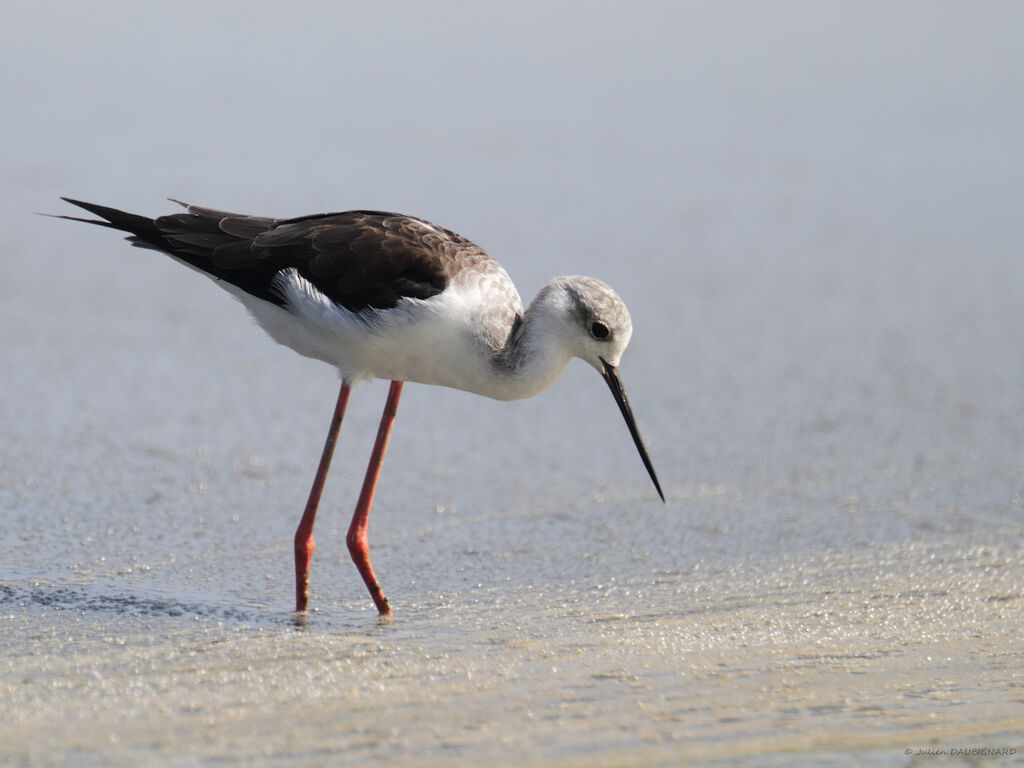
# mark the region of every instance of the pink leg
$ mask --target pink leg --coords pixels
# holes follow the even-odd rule
[[[296,611],[306,612],[309,594],[309,564],[315,549],[315,543],[312,533],[318,506],[336,442],[338,433],[346,407],[351,388],[347,381],[343,380],[333,416],[320,461],[303,515],[296,531],[294,542],[296,581]]]
[[[381,464],[386,450],[395,416],[402,387],[402,381],[392,381],[373,450],[360,495],[347,536],[347,543],[351,556],[363,578],[381,616],[391,615],[390,606],[374,574],[370,560],[367,532],[368,518],[380,472]]]

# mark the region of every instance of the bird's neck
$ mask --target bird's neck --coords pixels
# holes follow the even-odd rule
[[[507,399],[518,399],[535,395],[551,386],[562,374],[573,355],[566,341],[562,319],[565,315],[557,291],[550,283],[541,290],[523,314],[512,326],[504,346],[494,358],[496,374],[508,384]]]

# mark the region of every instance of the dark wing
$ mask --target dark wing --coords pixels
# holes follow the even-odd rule
[[[150,219],[103,206],[63,198],[101,217],[104,221],[77,219],[129,232],[132,244],[164,251],[219,280],[223,280],[263,300],[281,305],[285,303],[273,286],[273,277],[284,269],[293,268],[329,298],[352,311],[373,308],[393,308],[402,297],[426,299],[443,291],[466,258],[475,261],[489,258],[481,248],[457,234],[414,217],[375,211],[353,211],[315,215],[283,220],[242,215],[189,205],[186,212]]]
[[[391,308],[402,298],[427,299],[442,292],[459,269],[460,258],[469,252],[487,257],[481,249],[458,235],[419,219],[398,214],[368,211],[351,211],[282,221],[258,235],[251,243],[251,257],[255,263],[270,263],[275,272],[287,267],[294,267],[323,293],[339,304],[353,311],[369,308]]]

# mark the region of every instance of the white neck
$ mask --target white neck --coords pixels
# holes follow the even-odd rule
[[[508,400],[530,397],[548,388],[558,380],[573,356],[566,324],[567,307],[564,292],[550,283],[544,286],[525,311],[519,324],[512,330],[503,348],[495,357],[494,364],[496,392],[489,396]]]

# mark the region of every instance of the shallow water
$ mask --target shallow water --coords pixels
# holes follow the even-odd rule
[[[1024,281],[1019,213],[1024,184],[1024,71],[1018,6],[901,5],[899,10],[824,10],[812,3],[756,8],[525,6],[479,14],[445,6],[381,18],[371,9],[252,10],[244,19],[179,3],[180,15],[134,16],[134,35],[118,33],[119,5],[101,4],[54,19],[22,7],[0,34],[4,100],[21,118],[4,122],[1,191],[10,222],[0,237],[0,763],[40,765],[190,765],[240,761],[260,765],[825,765],[1019,762],[1024,722],[1021,638],[1024,585]],[[130,250],[110,232],[26,215],[57,210],[60,193],[159,214],[163,195],[278,216],[354,206],[406,210],[462,231],[498,256],[528,298],[553,273],[595,274],[615,286],[631,308],[636,333],[621,370],[669,502],[659,503],[602,380],[577,362],[549,393],[511,404],[426,387],[406,387],[369,530],[375,566],[396,616],[379,622],[343,542],[387,387],[378,382],[355,389],[318,520],[310,615],[295,623],[290,543],[337,394],[333,371],[270,343],[220,288],[152,252]]]
[[[257,760],[271,765],[445,762],[449,764],[676,764],[679,760],[793,762],[902,760],[905,749],[978,745],[1011,749],[1019,735],[1020,661],[1016,635],[1021,557],[998,547],[959,552],[910,547],[845,561],[839,556],[733,569],[720,575],[665,573],[586,584],[576,581],[467,587],[459,598],[412,586],[393,621],[377,622],[363,612],[328,603],[296,627],[288,615],[263,606],[183,599],[155,592],[28,580],[5,588],[2,606],[7,625],[22,642],[6,644],[5,738],[9,755],[33,763],[77,762],[94,755],[105,764],[223,759]]]

